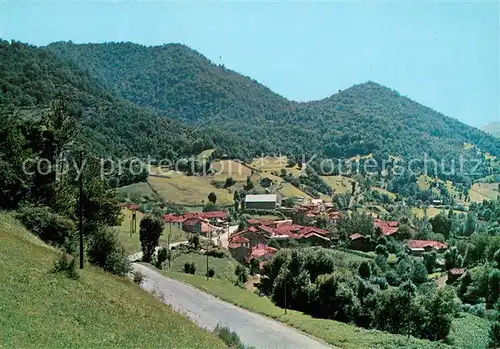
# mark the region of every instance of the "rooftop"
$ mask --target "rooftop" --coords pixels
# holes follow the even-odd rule
[[[245,200],[245,202],[277,202],[277,194],[260,194],[256,195],[246,195]]]

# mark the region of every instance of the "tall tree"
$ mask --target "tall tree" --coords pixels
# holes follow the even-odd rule
[[[151,262],[152,257],[158,244],[159,239],[163,231],[163,221],[156,217],[151,215],[148,215],[143,218],[140,223],[140,238],[143,256],[142,257],[142,261],[147,262]]]

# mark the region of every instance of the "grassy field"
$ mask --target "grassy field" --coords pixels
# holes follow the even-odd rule
[[[148,183],[135,183],[130,185],[122,187],[121,186],[118,190],[121,192],[125,193],[132,201],[136,201],[136,199],[145,197],[146,196],[153,199],[157,199],[158,197],[151,188]]]
[[[146,347],[179,348],[228,348],[220,340],[210,333],[200,328],[129,281],[112,275],[91,266],[86,265],[78,280],[72,280],[61,274],[54,274],[50,272],[58,255],[57,251],[47,246],[20,226],[22,225],[9,215],[2,213],[0,217],[0,278],[2,282],[0,289],[0,330],[0,347],[5,348],[142,348]]]
[[[132,254],[141,251],[141,245],[139,237],[139,227],[140,221],[144,215],[140,212],[137,212],[137,222],[136,233],[131,235],[130,233],[131,221],[131,212],[127,209],[123,209],[122,212],[124,216],[124,219],[121,226],[117,229],[118,233],[118,237],[128,254]],[[170,238],[170,243],[184,241],[188,241],[188,234],[179,228],[172,226]],[[170,232],[170,226],[166,223],[163,233],[160,237],[159,244],[161,246],[166,246],[168,243],[168,235]]]
[[[202,151],[197,157],[198,161],[203,162],[207,160],[208,160],[215,150],[216,149],[209,149]]]
[[[371,187],[371,189],[376,191],[382,194],[384,194],[388,195],[388,197],[394,200],[396,198],[396,194],[393,193],[385,189],[377,187]]]
[[[469,191],[470,198],[472,202],[481,202],[487,199],[492,200],[496,200],[499,194],[498,189],[498,183],[474,183]]]
[[[489,336],[488,334],[490,323],[488,320],[466,313],[462,313],[462,317],[454,319],[450,335],[450,339],[452,340],[455,347],[462,348],[487,348]]]
[[[430,219],[431,218],[439,214],[442,210],[441,208],[432,207],[428,207],[427,210],[427,215]],[[423,208],[421,208],[414,207],[412,210],[416,218],[422,218],[425,216],[425,212]]]
[[[195,176],[189,176],[178,173],[169,172],[169,178],[155,177],[151,176],[148,178],[148,182],[159,194],[164,199],[175,203],[189,205],[202,205],[208,202],[207,196],[212,192],[215,192],[217,196],[217,203],[223,205],[228,205],[233,203],[233,194],[230,190],[224,189],[218,189],[210,183],[212,180],[217,178],[217,176],[209,176],[205,177]]]
[[[246,166],[238,162],[231,160],[217,160],[212,163],[212,167],[216,170],[217,175],[214,177],[222,176],[224,175],[233,177],[236,180],[246,180],[247,176],[252,175],[252,170]]]
[[[171,271],[184,273],[184,264],[187,262],[195,262],[196,266],[196,275],[206,276],[206,263],[207,259],[205,255],[193,252],[193,253],[182,254],[181,256],[176,257],[171,263]],[[215,272],[215,278],[219,279],[228,280],[231,282],[236,282],[236,277],[234,273],[237,262],[231,259],[225,258],[216,258],[209,255],[209,268],[213,268]]]
[[[331,320],[314,318],[297,311],[289,310],[285,316],[283,309],[276,306],[268,299],[245,289],[235,286],[229,281],[218,279],[211,279],[207,281],[205,277],[198,275],[192,275],[168,271],[162,271],[169,277],[188,283],[221,299],[253,312],[261,314],[287,324],[324,341],[332,345],[347,349],[372,348],[446,348],[447,346],[437,343],[411,338],[407,340],[405,336],[395,335],[379,331],[363,329],[355,326]]]
[[[321,176],[322,179],[333,189],[336,194],[351,193],[352,189],[352,184],[350,184],[356,180],[353,179],[348,177],[340,176]]]

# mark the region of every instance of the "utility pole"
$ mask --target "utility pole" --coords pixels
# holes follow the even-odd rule
[[[84,260],[83,237],[83,232],[84,228],[83,221],[83,196],[84,192],[83,183],[83,150],[79,150],[80,173],[79,176],[79,241],[79,245],[80,243],[79,249],[79,253],[80,269],[84,269]]]
[[[284,296],[285,316],[287,313],[287,284],[288,270],[285,275],[285,279],[284,290],[285,291]]]
[[[207,246],[206,255],[206,275],[208,281],[209,279],[209,258],[208,249],[210,245]],[[208,241],[209,245],[211,242],[210,238],[211,238],[210,232],[207,233],[207,234],[209,238]]]
[[[169,227],[169,232],[167,241],[168,255],[168,260],[169,270],[171,267],[171,257],[170,253],[171,253],[170,245],[170,241],[172,229],[172,222],[170,218]]]

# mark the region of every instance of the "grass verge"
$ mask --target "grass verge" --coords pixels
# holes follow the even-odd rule
[[[375,330],[368,330],[340,322],[324,319],[318,319],[297,311],[289,310],[284,315],[284,309],[278,307],[265,297],[261,297],[247,290],[234,286],[231,282],[218,279],[207,280],[199,275],[192,275],[163,270],[162,273],[169,277],[188,283],[223,300],[248,310],[274,319],[323,340],[332,345],[346,349],[373,348],[445,348],[449,347],[441,343],[434,343],[429,341],[416,339],[412,337],[408,340],[405,336],[391,334]]]
[[[72,280],[62,274],[50,272],[58,255],[56,250],[46,245],[24,229],[10,214],[0,213],[0,278],[2,285],[0,289],[0,348],[142,348],[146,347],[179,348],[228,348],[221,340],[211,333],[198,327],[186,318],[180,315],[126,279],[114,276],[94,267],[86,265],[78,280]]]

